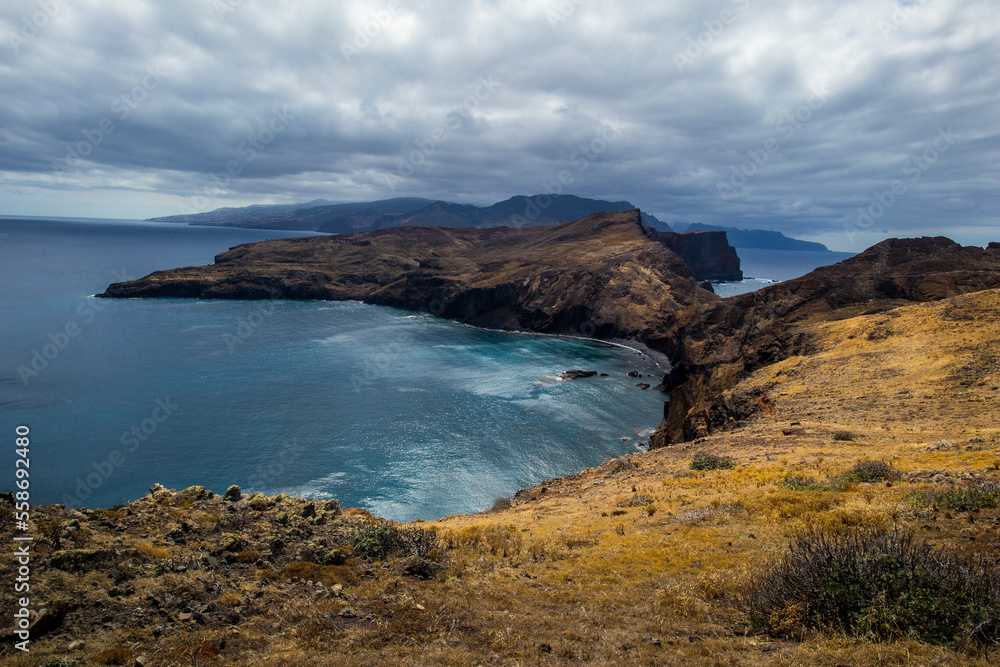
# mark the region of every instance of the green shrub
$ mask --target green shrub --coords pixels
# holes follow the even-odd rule
[[[854,440],[854,436],[851,432],[847,431],[837,431],[833,433],[833,440],[838,441],[850,441]]]
[[[825,488],[817,483],[816,480],[800,475],[793,474],[786,477],[782,485],[789,489],[797,491],[816,490],[825,490]]]
[[[889,480],[899,478],[902,473],[890,465],[881,461],[864,460],[859,462],[840,477],[846,482],[865,482],[865,483]]]
[[[989,482],[980,482],[970,486],[945,490],[926,491],[909,495],[911,502],[918,507],[930,508],[937,510],[964,512],[975,511],[987,508],[996,508],[1000,502],[1000,484]]]
[[[982,558],[971,559],[931,546],[907,533],[870,529],[846,534],[804,536],[791,546],[782,561],[754,580],[744,601],[753,629],[778,636],[793,635],[808,627],[879,639],[915,638],[934,643],[965,647],[971,645],[987,646],[1000,643],[1000,574]]]
[[[394,523],[378,519],[356,525],[347,540],[356,555],[373,559],[384,559],[391,556],[413,556],[425,558],[433,551],[440,549],[439,539],[435,533],[416,527],[401,527]]]
[[[696,470],[706,470],[729,469],[734,468],[736,463],[735,459],[728,457],[719,456],[703,452],[695,453],[689,469]]]

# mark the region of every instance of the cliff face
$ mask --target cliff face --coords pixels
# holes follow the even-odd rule
[[[730,245],[725,231],[696,231],[683,233],[665,232],[651,232],[651,236],[666,245],[684,259],[698,280],[716,280],[729,281],[742,280],[743,274],[740,268],[740,260],[735,249]]]
[[[696,285],[699,277],[665,239],[642,226],[639,210],[615,213],[600,213],[565,224],[517,229],[502,227],[487,229],[406,227],[335,236],[288,239],[241,245],[217,256],[214,265],[157,272],[140,280],[110,285],[103,297],[187,297],[191,298],[363,300],[370,303],[420,310],[482,326],[642,340],[675,326],[675,313],[719,298]],[[729,264],[736,255],[722,235],[705,237],[711,250],[730,251]],[[674,244],[696,259],[700,234]]]
[[[693,307],[676,317],[677,327],[649,343],[667,352],[674,365],[663,381],[664,388],[672,392],[663,421],[649,443],[652,448],[695,438],[761,408],[758,397],[734,397],[721,394],[743,377],[758,368],[793,355],[807,353],[811,346],[809,327],[798,325],[810,319],[838,319],[892,308],[903,303],[931,301],[1000,286],[1000,254],[991,248],[963,247],[944,237],[926,237],[918,239],[888,239],[841,263],[819,268],[807,275],[751,293]]]

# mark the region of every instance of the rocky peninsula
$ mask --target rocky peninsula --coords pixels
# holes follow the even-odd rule
[[[267,241],[238,246],[217,256],[213,265],[156,272],[139,280],[113,284],[101,296],[114,298],[155,297],[230,299],[293,299],[360,300],[375,304],[418,310],[480,326],[599,337],[642,340],[675,325],[674,315],[684,309],[719,298],[698,286],[698,281],[742,278],[738,257],[722,232],[661,233],[644,226],[638,209],[624,212],[594,214],[573,222],[530,228],[495,227],[491,229],[403,227],[352,234]]]

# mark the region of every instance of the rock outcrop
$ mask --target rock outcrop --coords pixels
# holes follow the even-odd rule
[[[667,353],[673,365],[660,387],[672,393],[662,422],[649,441],[652,448],[695,438],[758,410],[757,397],[725,397],[722,392],[757,368],[810,350],[809,328],[795,325],[811,318],[838,319],[892,308],[902,303],[931,301],[1000,286],[1000,254],[991,248],[964,247],[942,236],[912,239],[888,239],[841,263],[819,268],[805,276],[750,293],[693,307],[675,318],[678,327],[647,343]]]
[[[276,240],[242,245],[216,257],[214,265],[157,272],[139,280],[110,285],[103,297],[173,297],[180,298],[361,300],[375,304],[419,310],[481,326],[640,340],[674,328],[676,312],[720,299],[696,284],[713,251],[725,255],[717,264],[739,272],[738,258],[721,233],[676,234],[657,233],[642,225],[640,212],[599,213],[570,223],[520,229],[501,227],[488,229],[407,227],[344,235]],[[692,270],[684,255],[698,267]]]
[[[724,231],[696,231],[680,233],[670,232],[660,232],[649,230],[649,234],[655,239],[661,241],[684,259],[698,280],[707,281],[713,280],[726,281],[742,280],[743,274],[740,268],[740,260],[734,247],[731,246]]]

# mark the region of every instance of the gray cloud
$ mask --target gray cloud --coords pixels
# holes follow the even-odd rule
[[[0,213],[148,217],[192,208],[325,198],[350,201],[412,194],[480,204],[557,187],[560,175],[569,176],[565,191],[587,196],[629,200],[667,221],[771,228],[845,248],[862,248],[888,235],[948,233],[967,243],[997,238],[998,190],[999,5],[966,0],[773,2],[721,0],[705,3],[619,3],[608,0],[437,2],[410,0],[265,2],[261,0],[138,0],[124,5],[103,0],[11,0],[0,6]],[[945,147],[938,138],[942,131],[956,138]]]

